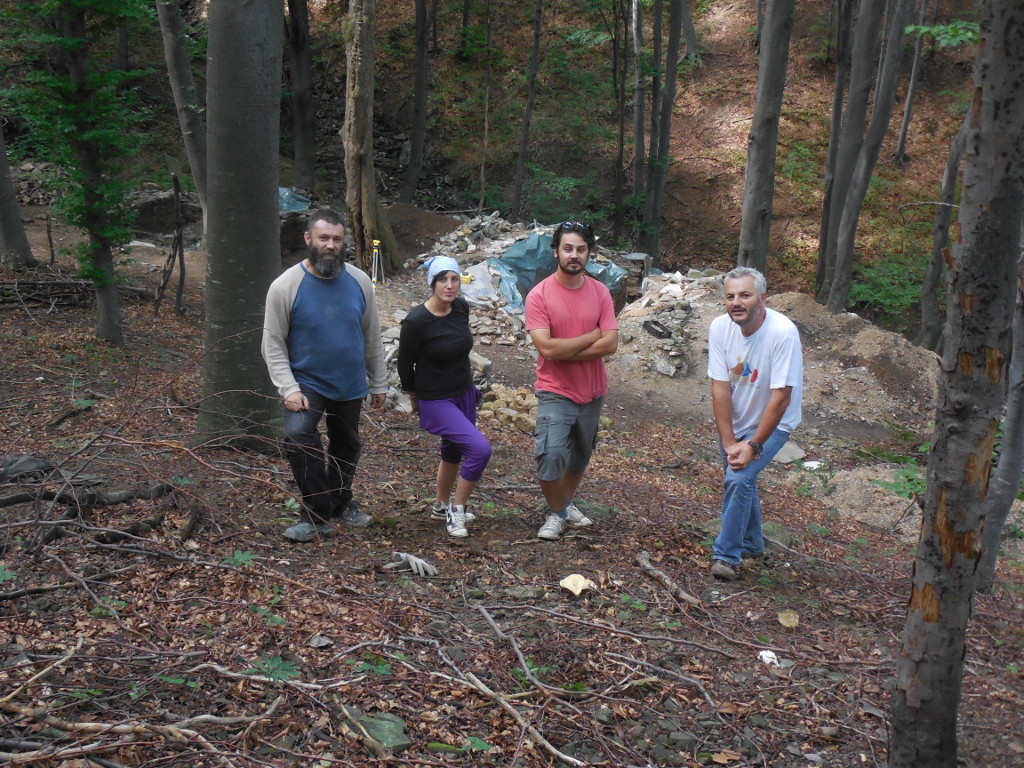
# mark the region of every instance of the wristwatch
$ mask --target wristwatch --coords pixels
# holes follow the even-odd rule
[[[753,452],[753,456],[755,459],[760,457],[762,453],[763,449],[763,445],[752,440],[747,440],[748,445],[750,446]]]

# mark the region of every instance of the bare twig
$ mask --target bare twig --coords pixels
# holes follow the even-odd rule
[[[650,575],[662,584],[669,592],[673,596],[691,605],[699,606],[701,604],[699,599],[691,595],[677,585],[662,571],[654,566],[651,561],[649,554],[645,551],[641,551],[636,556],[637,561],[645,570]]]

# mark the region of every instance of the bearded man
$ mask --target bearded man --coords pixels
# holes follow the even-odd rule
[[[304,237],[308,252],[307,259],[285,271],[269,287],[266,303],[262,353],[271,379],[283,400],[286,453],[302,498],[299,521],[283,532],[286,539],[305,543],[332,532],[332,519],[354,528],[364,528],[375,520],[353,504],[352,482],[361,451],[358,424],[363,400],[370,393],[372,407],[383,408],[387,386],[387,374],[373,287],[367,274],[345,261],[345,227],[339,215],[330,209],[320,209],[311,214]],[[326,456],[319,430],[319,423],[324,417],[328,441]]]

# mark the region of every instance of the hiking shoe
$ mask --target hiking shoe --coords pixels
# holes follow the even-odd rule
[[[710,570],[710,574],[716,579],[724,581],[736,581],[739,577],[734,567],[722,560],[716,560],[713,564]]]
[[[350,504],[337,518],[347,526],[353,528],[364,528],[369,526],[374,522],[374,518],[370,515],[364,513],[360,510],[354,504]]]
[[[537,537],[542,539],[556,541],[564,534],[567,526],[567,521],[559,516],[557,513],[550,513],[547,517],[544,523],[538,531]]]
[[[455,505],[448,509],[446,520],[446,528],[449,535],[453,537],[464,538],[468,536],[468,531],[466,527],[466,515],[464,506]]]
[[[315,539],[320,536],[325,536],[333,533],[333,526],[329,523],[323,523],[315,525],[313,523],[302,521],[288,528],[283,534],[285,538],[298,543],[307,543]]]
[[[584,527],[593,525],[593,520],[589,518],[576,506],[574,502],[569,502],[566,508],[566,522],[571,527]]]
[[[447,519],[449,505],[444,503],[434,501],[430,510],[430,516],[434,519]],[[466,509],[465,514],[465,521],[468,523],[476,519],[476,515]]]

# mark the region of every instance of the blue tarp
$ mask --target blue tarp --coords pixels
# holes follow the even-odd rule
[[[499,275],[501,293],[508,301],[507,311],[524,312],[524,299],[530,289],[542,280],[555,272],[556,262],[551,247],[551,234],[532,233],[527,239],[517,242],[499,257],[486,260],[487,265]],[[611,262],[599,262],[592,258],[587,264],[586,271],[608,287],[613,296],[623,291],[622,280],[627,271]]]

